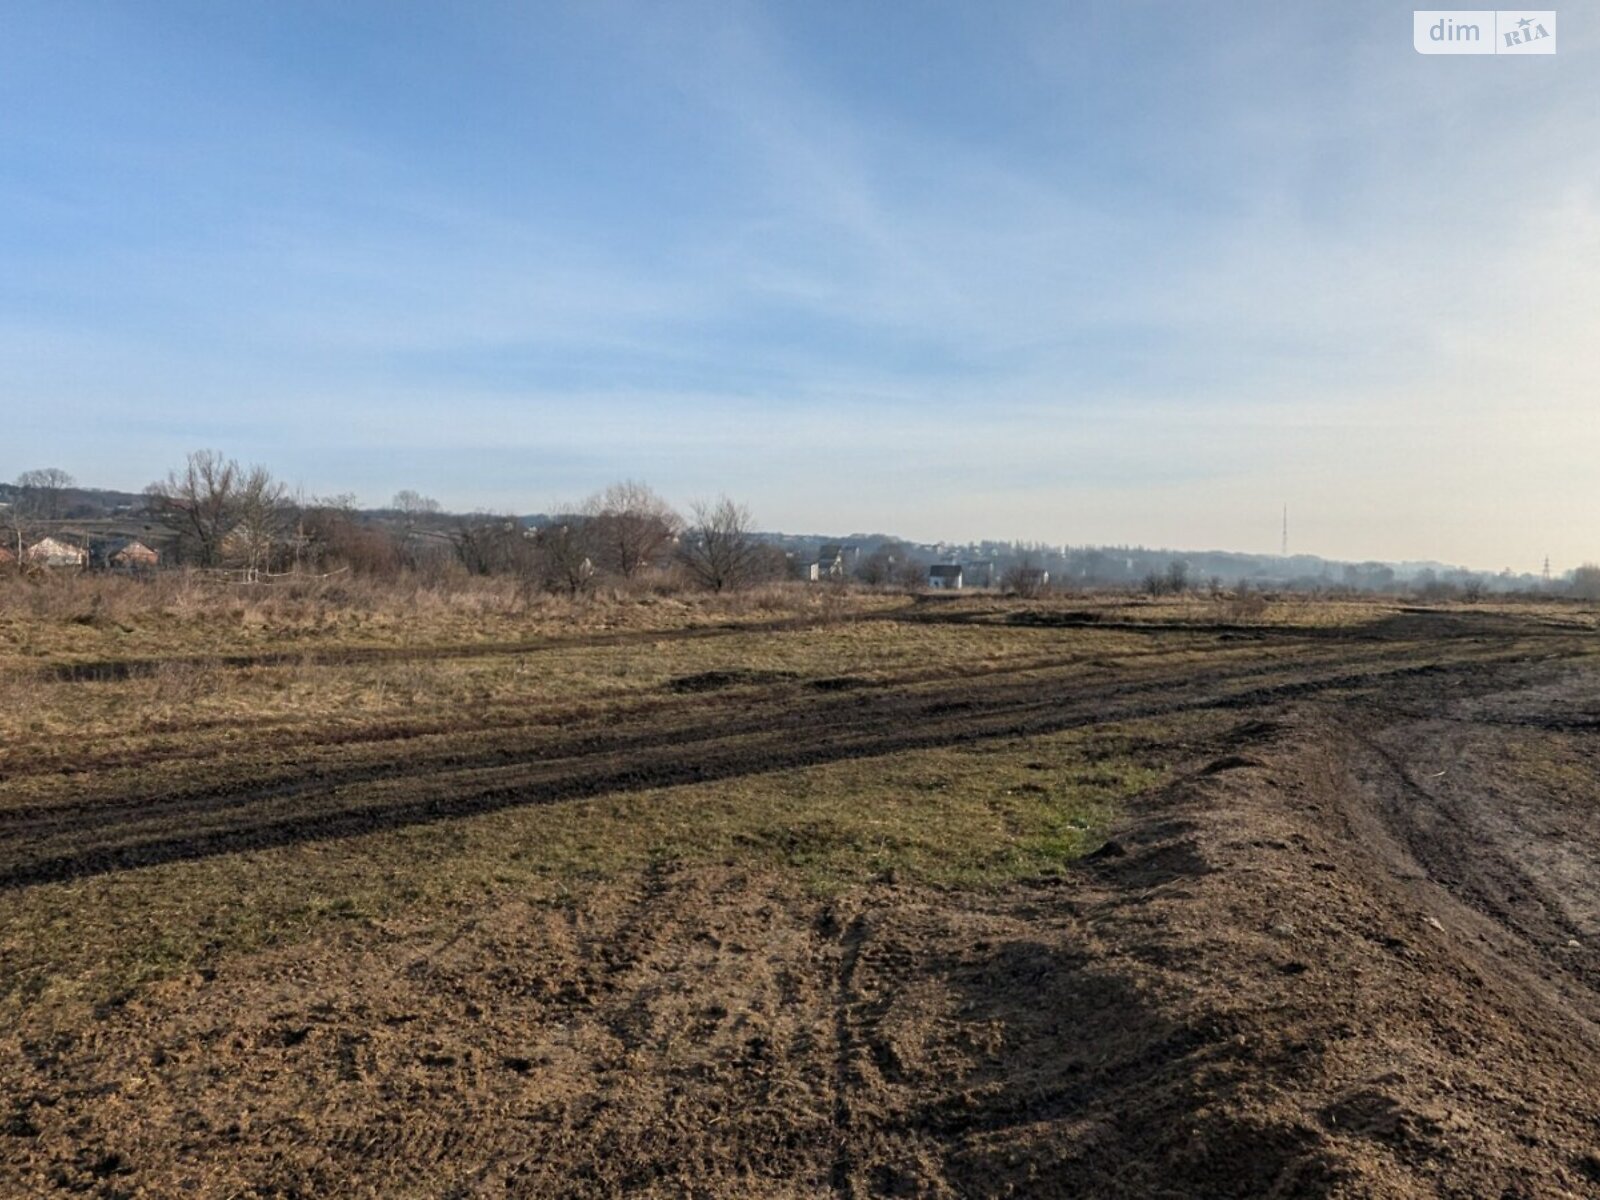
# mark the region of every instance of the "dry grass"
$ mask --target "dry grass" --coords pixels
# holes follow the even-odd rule
[[[789,586],[741,596],[598,596],[575,602],[527,595],[498,580],[376,588],[325,583],[235,593],[174,574],[146,582],[86,577],[0,587],[0,810],[158,799],[202,787],[220,794],[323,771],[512,754],[526,762],[567,728],[667,730],[761,702],[775,709],[838,682],[959,695],[963,681],[1049,670],[1055,680],[1130,680],[1156,661],[1164,672],[1201,676],[1221,662],[1305,661],[1310,639],[1220,642],[1211,626],[1224,619],[1219,600],[1058,598],[1021,604],[974,596],[911,607],[908,598]],[[1047,873],[1094,844],[1119,804],[1161,780],[1222,717],[1196,714],[1019,740],[985,740],[529,807],[333,840],[227,854],[0,892],[0,1005],[104,1001],[150,979],[346,922],[431,922],[494,893],[557,896],[657,860],[736,861],[796,874],[821,891],[892,873],[957,887]],[[1272,602],[1251,620],[1292,629],[1378,622],[1396,609],[1374,602]],[[141,668],[102,679],[57,675],[63,666],[141,660]],[[1099,614],[1083,627],[1016,624],[1018,614],[1082,614]],[[380,798],[404,780],[353,784]],[[717,679],[715,700],[699,697],[695,680]],[[1385,656],[1385,646],[1339,653]]]
[[[45,661],[84,661],[333,649],[467,645],[611,632],[665,630],[792,619],[835,620],[904,604],[903,596],[865,595],[793,585],[774,585],[721,596],[695,592],[629,595],[610,590],[573,599],[536,592],[507,577],[450,576],[441,581],[412,575],[393,582],[345,577],[255,585],[222,582],[197,574],[172,571],[141,579],[100,574],[55,574],[36,580],[0,573],[0,669]]]
[[[1137,724],[1020,742],[892,755],[715,783],[634,792],[351,838],[158,866],[0,895],[0,1016],[10,1005],[103,1005],[154,979],[204,968],[221,957],[294,942],[342,923],[449,922],[463,909],[494,897],[573,898],[594,884],[655,862],[710,863],[729,861],[796,874],[812,889],[826,893],[884,876],[963,886],[985,886],[1022,876],[1046,875],[1099,842],[1107,821],[1130,796],[1163,780],[1172,729]]]
[[[519,597],[494,585],[452,598],[422,587],[333,597],[325,587],[235,600],[177,576],[146,584],[88,579],[61,581],[56,592],[7,592],[0,614],[8,656],[0,671],[1,808],[155,799],[184,790],[260,786],[288,773],[386,765],[396,753],[425,758],[512,750],[525,756],[570,725],[645,729],[704,709],[695,681],[720,678],[716,703],[735,713],[745,692],[755,701],[841,679],[911,689],[1050,663],[1054,671],[1100,672],[1153,652],[1145,634],[870,619],[907,600],[784,588],[743,598],[594,598],[577,604]],[[796,873],[821,890],[895,871],[926,881],[973,884],[1047,871],[1091,845],[1118,802],[1160,778],[1165,764],[1148,732],[1109,729],[1037,740],[903,753],[529,808],[351,838],[200,859],[0,893],[0,973],[10,1004],[105,999],[152,978],[345,921],[428,920],[498,889],[554,895],[651,861],[736,859]],[[106,659],[108,645],[148,666],[123,676],[81,679],[51,675],[54,666]],[[282,658],[231,666],[216,654],[242,644]],[[377,658],[326,652],[383,649]]]

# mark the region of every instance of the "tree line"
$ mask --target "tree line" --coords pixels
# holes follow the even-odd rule
[[[575,595],[605,581],[628,582],[671,572],[712,591],[725,591],[784,576],[783,553],[757,537],[749,507],[725,496],[696,502],[682,515],[644,483],[628,480],[612,484],[538,525],[495,513],[445,518],[437,501],[408,488],[395,494],[388,510],[375,519],[357,511],[353,495],[296,496],[263,465],[246,466],[216,450],[197,450],[144,491],[146,513],[170,531],[165,558],[170,564],[237,571],[248,580],[289,573],[343,570],[379,577],[449,564],[474,575],[509,574],[542,589]],[[74,478],[50,467],[20,475],[5,513],[17,545],[62,519]]]
[[[682,515],[642,482],[618,482],[540,521],[486,513],[448,517],[436,501],[409,488],[396,493],[386,511],[361,513],[353,495],[297,496],[263,466],[246,466],[215,450],[199,450],[143,491],[142,508],[170,533],[158,547],[165,564],[236,571],[249,580],[282,573],[346,571],[375,577],[445,567],[482,575],[511,575],[544,590],[576,594],[603,583],[673,575],[710,590],[723,591],[773,579],[806,577],[800,538],[756,535],[749,508],[727,497],[696,502]],[[1385,563],[1324,564],[1319,574],[1275,579],[1271,557],[1211,553],[1191,562],[1139,547],[1053,547],[1036,544],[987,542],[959,548],[962,558],[999,560],[1001,589],[1028,596],[1049,586],[1133,588],[1155,596],[1265,587],[1322,592],[1411,592],[1427,599],[1478,599],[1487,594],[1560,594],[1600,602],[1600,566],[1589,562],[1548,583],[1525,576],[1425,569],[1403,579]],[[72,474],[54,467],[24,471],[9,488],[0,483],[0,560],[22,560],[25,546],[85,515],[104,511],[106,493],[78,489]],[[826,571],[822,577],[878,587],[918,588],[927,583],[928,563],[904,543],[871,535],[845,572]],[[110,492],[123,507],[137,497]],[[955,550],[935,551],[954,560]]]

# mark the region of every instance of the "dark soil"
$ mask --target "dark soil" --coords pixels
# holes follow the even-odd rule
[[[253,793],[142,799],[119,808],[5,814],[0,841],[8,886],[123,868],[131,856],[205,854],[270,840],[292,824],[311,837],[670,780],[1062,727],[1207,705],[1239,716],[1230,735],[1199,748],[1185,777],[1130,811],[1110,844],[1062,878],[976,893],[881,882],[826,900],[734,863],[691,868],[667,864],[599,886],[569,906],[503,901],[466,914],[449,935],[402,928],[351,930],[148,987],[74,1031],[34,1022],[0,1032],[0,1194],[116,1196],[1249,1197],[1600,1196],[1600,745],[1600,674],[1558,637],[1531,651],[1482,630],[1439,651],[1398,643],[1376,659],[1319,645],[1271,667],[1115,680],[1097,689],[1037,675],[827,696],[802,689],[680,729],[562,732],[564,751],[513,758],[496,784],[428,759],[408,763],[443,811],[341,808],[333,789],[296,777]]]

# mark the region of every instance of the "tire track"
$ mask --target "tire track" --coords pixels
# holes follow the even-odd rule
[[[812,713],[791,714],[777,724],[760,719],[731,731],[726,721],[642,736],[586,733],[581,747],[565,757],[551,757],[547,748],[528,760],[423,773],[415,763],[400,763],[380,781],[363,775],[361,784],[389,784],[396,795],[364,799],[341,793],[354,782],[298,781],[270,789],[91,807],[62,818],[0,821],[0,889],[157,864],[425,824],[513,808],[693,783],[718,781],[906,751],[1049,733],[1113,722],[1213,708],[1247,708],[1334,689],[1373,685],[1450,669],[1437,662],[1399,663],[1379,668],[1362,665],[1305,678],[1285,678],[1286,671],[1244,673],[1219,691],[1217,679],[1158,679],[1133,687],[1040,689],[1033,680],[996,690],[1000,694],[954,690],[911,696],[891,695],[875,707],[848,700],[827,702],[822,721]]]

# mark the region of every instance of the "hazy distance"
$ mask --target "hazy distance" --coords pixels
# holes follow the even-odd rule
[[[923,540],[995,537],[1275,552],[1287,501],[1296,549],[1340,559],[1430,559],[1526,572],[1600,557],[1600,533],[1586,523],[1599,455],[1595,313],[1600,312],[1600,132],[1593,41],[1579,11],[1565,12],[1560,53],[1538,58],[1418,56],[1407,12],[1388,4],[1184,6],[1006,4],[441,6],[151,3],[128,9],[52,0],[11,5],[0,57],[0,405],[7,429],[0,478],[49,463],[100,485],[137,489],[198,446],[216,445],[317,492],[354,491],[369,505],[416,486],[456,509],[538,510],[625,476],[646,479],[675,502],[725,491],[747,501],[767,529],[883,529]]]

